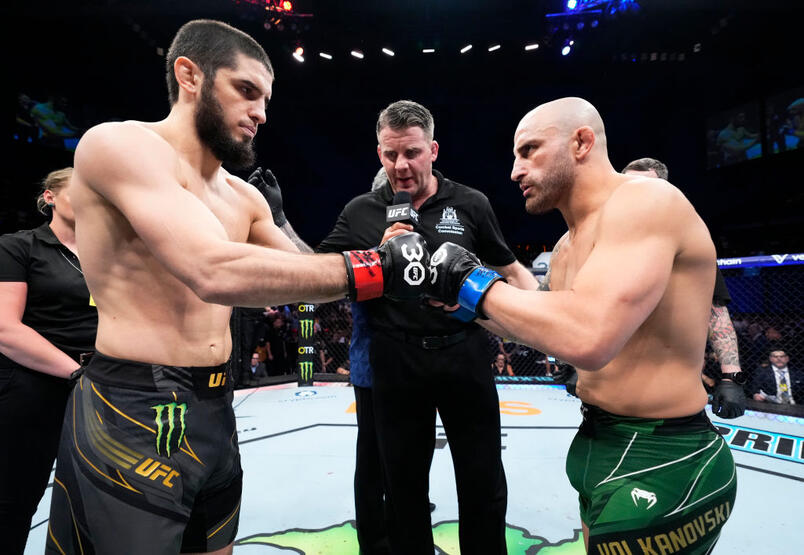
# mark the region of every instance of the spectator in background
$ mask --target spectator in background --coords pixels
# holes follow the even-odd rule
[[[0,454],[0,541],[2,554],[23,554],[32,517],[45,490],[56,456],[66,403],[70,389],[68,378],[80,365],[81,354],[93,351],[97,326],[97,312],[86,285],[77,254],[75,240],[75,222],[69,194],[72,167],[49,173],[36,203],[41,213],[51,216],[50,222],[31,230],[0,236],[0,443],[3,447]]]
[[[255,352],[251,355],[248,378],[251,383],[258,383],[263,377],[267,377],[266,365],[260,361],[260,357],[259,353]]]
[[[495,358],[491,365],[492,372],[495,377],[505,375],[514,376],[514,372],[512,366],[508,362],[504,354],[498,353]]]
[[[752,381],[753,399],[757,401],[781,404],[804,404],[804,371],[789,366],[789,357],[785,350],[777,349],[770,352],[769,359],[770,363],[769,367],[760,367],[755,370]]]
[[[731,117],[728,125],[723,129],[719,133],[716,141],[721,163],[725,164],[729,164],[747,159],[747,151],[759,142],[759,134],[751,132],[746,129],[746,117],[744,112],[740,112],[735,114]]]
[[[720,363],[720,371],[713,384],[712,411],[723,418],[733,418],[743,415],[745,408],[745,394],[742,388],[747,376],[741,371],[738,352],[738,341],[727,307],[731,299],[720,269],[716,267],[716,281],[713,293],[713,300],[708,330],[708,338],[717,359]],[[669,171],[666,165],[660,161],[652,158],[643,158],[630,162],[621,173],[628,175],[638,175],[667,180],[669,176]],[[707,378],[702,369],[702,381],[707,384]]]

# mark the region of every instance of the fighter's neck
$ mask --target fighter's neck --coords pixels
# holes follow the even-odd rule
[[[154,123],[154,127],[174,148],[179,156],[200,173],[205,180],[211,180],[221,168],[222,162],[213,155],[211,151],[201,140],[197,132],[192,111],[186,106],[174,105],[169,115],[164,120]]]
[[[610,171],[598,172],[591,172],[577,177],[565,200],[558,207],[566,222],[571,236],[586,223],[597,218],[598,214],[613,192],[622,182],[622,175],[612,169]]]

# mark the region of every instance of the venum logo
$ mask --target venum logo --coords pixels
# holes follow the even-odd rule
[[[782,264],[784,261],[788,256],[788,254],[784,254],[782,255],[772,255],[773,259],[778,263],[776,264]]]
[[[187,409],[187,403],[171,403],[158,405],[151,407],[155,412],[155,421],[157,426],[156,447],[156,453],[163,456],[170,457],[173,451],[177,450],[180,446],[185,434],[185,416]]]
[[[638,500],[642,499],[647,500],[648,503],[646,508],[649,509],[653,507],[657,502],[657,498],[655,493],[644,490],[637,488],[633,488],[631,491],[631,496],[633,503],[634,501],[635,506],[639,506]]]

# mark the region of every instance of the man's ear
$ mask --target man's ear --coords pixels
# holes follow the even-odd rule
[[[187,57],[179,56],[174,63],[174,74],[180,89],[195,96],[200,90],[203,83],[204,75],[199,66]]]
[[[439,149],[439,145],[437,141],[433,140],[431,143],[431,162],[435,162],[437,158]]]
[[[582,126],[576,130],[573,139],[573,153],[576,160],[580,161],[586,158],[589,154],[594,146],[596,139],[593,129],[588,126]]]

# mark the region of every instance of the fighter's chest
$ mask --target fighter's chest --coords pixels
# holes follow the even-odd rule
[[[248,237],[252,220],[250,207],[246,206],[245,199],[229,186],[230,185],[224,180],[213,185],[194,184],[186,189],[199,199],[220,223],[223,227],[229,240],[239,242],[245,242]]]
[[[586,261],[594,248],[594,241],[591,237],[584,240],[580,240],[566,241],[552,257],[550,263],[550,289],[554,291],[565,290],[572,288],[575,277]]]

